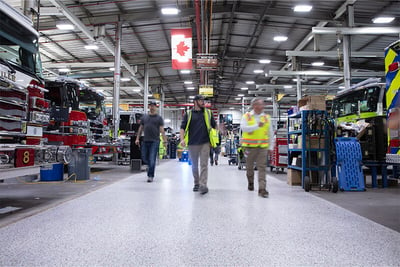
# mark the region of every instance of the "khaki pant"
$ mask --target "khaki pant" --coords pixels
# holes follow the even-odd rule
[[[192,172],[194,179],[194,184],[198,184],[202,186],[207,186],[208,174],[208,162],[209,156],[210,146],[209,142],[201,145],[190,145],[188,146],[189,154],[190,159],[192,163]],[[199,161],[200,163],[200,174],[199,171]]]
[[[268,150],[267,148],[253,147],[246,147],[247,154],[246,163],[246,172],[247,178],[249,183],[254,183],[254,163],[256,163],[256,165],[258,172],[258,178],[259,190],[265,190],[266,188],[266,170]]]

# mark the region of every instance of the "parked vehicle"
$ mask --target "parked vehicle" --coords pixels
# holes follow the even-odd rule
[[[355,85],[349,89],[338,93],[333,100],[332,109],[332,115],[335,120],[337,137],[357,137],[361,146],[363,160],[384,161],[386,156],[387,144],[386,113],[385,84],[379,82],[379,79],[369,79],[361,83]]]
[[[46,97],[51,101],[50,106],[51,110],[50,119],[50,123],[43,134],[50,142],[57,143],[62,143],[73,148],[90,148],[95,161],[100,160],[112,160],[113,155],[117,152],[117,143],[112,140],[109,124],[105,114],[105,108],[104,97],[91,88],[84,85],[76,80],[61,77],[54,81],[46,81]]]
[[[58,162],[68,163],[71,156],[71,150],[68,146],[60,145],[48,145],[43,137],[43,128],[49,123],[50,113],[50,102],[44,97],[45,91],[38,43],[39,33],[33,28],[31,20],[4,2],[0,1],[0,127],[0,179],[3,179],[26,175],[39,174],[41,165],[49,163]]]

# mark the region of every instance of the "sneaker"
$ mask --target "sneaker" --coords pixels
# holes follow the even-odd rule
[[[258,194],[259,196],[264,198],[268,198],[269,194],[267,190],[263,189],[260,189],[262,190],[259,190]]]
[[[218,160],[215,160],[215,165],[218,165]]]
[[[207,193],[208,193],[208,189],[207,186],[201,186],[199,190],[201,192],[199,193],[203,195]]]
[[[199,184],[195,184],[193,188],[194,193],[195,192],[199,191]]]
[[[153,182],[154,177],[153,179],[153,177],[148,177],[147,182],[149,183]]]
[[[248,183],[248,190],[250,191],[254,191],[254,183]]]

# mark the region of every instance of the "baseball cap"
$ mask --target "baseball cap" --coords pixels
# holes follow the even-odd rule
[[[149,100],[148,105],[155,105],[156,107],[157,103],[154,101],[150,101]]]
[[[196,95],[194,98],[194,100],[205,100],[204,96],[202,95]]]

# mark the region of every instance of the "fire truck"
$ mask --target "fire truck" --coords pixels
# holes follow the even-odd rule
[[[112,141],[110,134],[110,128],[105,113],[105,108],[104,97],[98,93],[93,89],[74,79],[61,77],[53,81],[46,81],[46,87],[47,91],[45,94],[46,98],[50,100],[50,122],[43,135],[51,142],[56,143],[62,143],[73,148],[90,148],[94,161],[103,160],[111,160],[114,154],[118,152],[118,145]]]
[[[49,108],[51,103],[44,97],[45,91],[38,45],[39,33],[33,28],[31,20],[4,2],[0,1],[0,117],[0,179],[4,179],[26,175],[39,174],[41,165],[58,162],[68,163],[71,156],[71,148],[63,145],[49,145],[43,137],[43,128],[49,123],[50,113]]]

